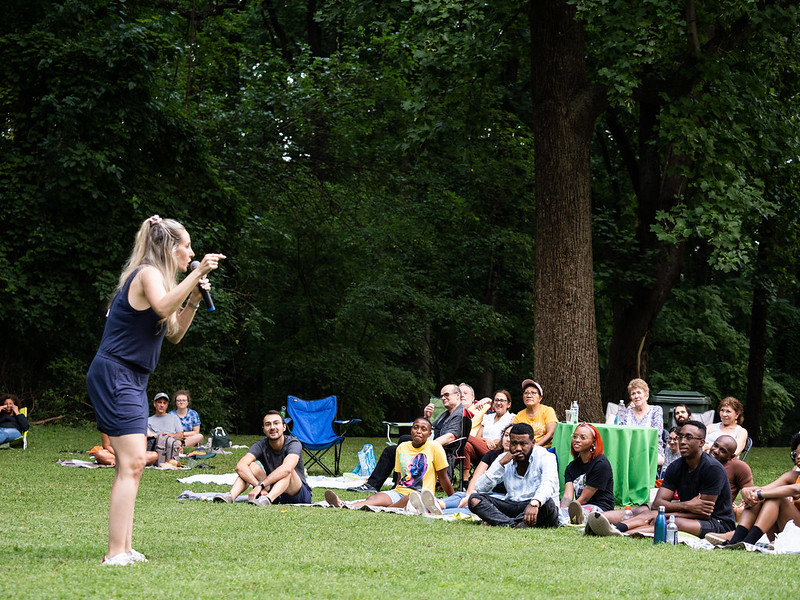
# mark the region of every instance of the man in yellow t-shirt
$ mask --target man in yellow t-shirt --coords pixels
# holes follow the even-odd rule
[[[437,477],[443,490],[448,496],[455,493],[447,473],[448,463],[443,447],[436,441],[428,440],[433,429],[430,420],[425,417],[418,417],[414,422],[411,429],[411,440],[398,445],[395,462],[395,470],[399,475],[398,485],[392,490],[375,494],[364,500],[351,503],[343,503],[332,490],[325,490],[325,500],[332,506],[338,508],[344,507],[359,508],[364,505],[377,506],[390,506],[396,508],[404,508],[408,502],[408,494],[412,491],[420,491],[424,489],[434,492]]]

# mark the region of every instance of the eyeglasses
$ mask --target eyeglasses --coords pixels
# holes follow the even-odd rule
[[[592,439],[594,439],[594,436],[584,435],[572,434],[571,439],[574,441],[584,441]]]
[[[527,396],[540,395],[538,390],[525,390],[527,391],[523,392],[523,396]]]
[[[702,437],[693,436],[689,434],[684,435],[682,434],[678,434],[677,438],[679,442],[682,439],[688,442],[690,442],[694,440],[704,441],[704,438]]]
[[[493,402],[507,402],[508,400],[506,398],[502,397],[495,397],[493,400]]]
[[[444,398],[452,396],[459,396],[460,394],[460,392],[446,392],[441,394],[441,398]]]

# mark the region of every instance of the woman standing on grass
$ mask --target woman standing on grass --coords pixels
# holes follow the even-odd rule
[[[98,429],[109,436],[116,460],[109,507],[108,551],[103,560],[104,565],[120,566],[146,561],[145,557],[131,547],[134,508],[140,480],[146,460],[146,438],[148,411],[146,389],[149,376],[158,362],[164,337],[175,344],[181,340],[191,324],[202,297],[197,285],[210,288],[206,275],[226,257],[221,254],[207,254],[199,266],[186,276],[180,284],[176,284],[177,273],[186,271],[194,254],[189,234],[179,222],[156,215],[144,221],[137,234],[133,251],[120,277],[115,294],[111,300],[99,349],[87,373],[87,387],[96,415]]]

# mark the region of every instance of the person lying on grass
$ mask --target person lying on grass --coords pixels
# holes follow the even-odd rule
[[[487,471],[476,483],[476,493],[469,496],[468,503],[469,509],[489,525],[517,527],[557,527],[559,523],[558,501],[559,483],[556,455],[535,444],[534,430],[528,423],[515,423],[510,430],[510,451],[493,463]],[[505,497],[497,498],[488,493],[502,479],[507,491]]]
[[[631,518],[622,523],[623,511],[593,512],[588,516],[586,532],[601,535],[621,535],[625,532],[653,533],[658,508],[664,505],[667,515],[674,515],[678,530],[703,538],[709,533],[723,534],[735,527],[730,488],[726,471],[719,461],[703,452],[706,429],[702,422],[690,420],[682,426],[679,436],[679,449],[682,456],[668,467],[651,508],[638,507]],[[676,491],[679,500],[672,502]]]
[[[268,506],[272,504],[307,504],[311,502],[311,490],[305,478],[302,456],[302,445],[299,439],[286,433],[286,425],[282,416],[278,411],[272,410],[266,413],[263,420],[263,431],[267,437],[256,442],[238,462],[235,469],[238,476],[229,493],[215,495],[212,501],[231,503],[244,491],[252,486],[248,496],[249,503],[261,506]]]
[[[377,493],[361,501],[345,503],[331,490],[326,490],[325,499],[332,507],[339,508],[346,506],[354,508],[358,508],[365,505],[404,508],[408,502],[408,496],[411,491],[420,491],[427,488],[433,494],[437,477],[440,485],[446,494],[451,495],[455,492],[447,474],[448,462],[442,445],[434,440],[429,440],[432,430],[431,421],[425,417],[418,417],[413,423],[411,430],[411,440],[398,445],[395,462],[395,472],[399,473],[398,484],[394,489]]]
[[[729,541],[722,536],[709,535],[707,540],[716,545],[744,547],[740,542],[747,544],[756,544],[766,532],[770,540],[790,522],[800,526],[800,476],[797,471],[793,470],[784,474],[768,485],[761,487],[756,486],[746,487],[741,490],[745,505],[734,534]],[[791,442],[792,456],[794,459],[800,452],[800,433],[793,435]]]

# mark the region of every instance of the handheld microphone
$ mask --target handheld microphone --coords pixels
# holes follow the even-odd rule
[[[198,287],[201,293],[203,300],[207,307],[207,311],[210,312],[215,310],[215,306],[208,290],[205,289],[200,285],[198,283]],[[190,270],[195,270],[200,265],[200,261],[192,261],[190,265]]]

